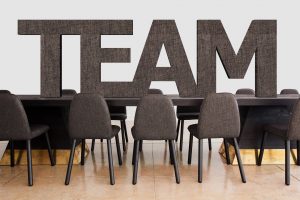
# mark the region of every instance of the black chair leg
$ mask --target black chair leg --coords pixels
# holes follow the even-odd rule
[[[51,147],[48,133],[46,131],[45,136],[45,137],[47,145],[48,152],[51,164],[51,166],[54,166],[56,164],[55,161],[52,151]]]
[[[264,132],[262,138],[260,149],[260,151],[257,163],[258,166],[261,166],[262,161],[264,152],[264,149],[265,141],[267,137],[267,132]]]
[[[122,121],[120,121],[121,127],[121,132],[122,142],[123,150],[125,153],[126,149],[126,143],[125,134],[124,127]]]
[[[103,139],[100,139],[101,144],[103,141]]]
[[[69,161],[68,165],[67,172],[65,180],[65,185],[69,185],[70,181],[71,174],[72,168],[74,157],[75,149],[76,145],[76,141],[74,138],[72,145],[70,153]]]
[[[123,125],[125,136],[126,141],[128,144],[128,137],[126,124],[126,120],[122,120],[121,123],[123,123]]]
[[[95,143],[95,139],[92,139],[91,151],[94,152]]]
[[[26,142],[27,152],[27,160],[28,176],[28,185],[31,186],[33,185],[33,177],[32,162],[31,146],[31,140],[27,140]]]
[[[136,143],[137,143],[137,140],[134,140],[134,144],[132,158],[132,165],[136,164],[135,163],[135,158],[136,152],[138,147]]]
[[[290,185],[290,140],[286,140],[285,143],[285,183],[286,185]]]
[[[198,141],[198,182],[201,183],[202,183],[202,179],[203,163],[203,141],[204,140],[200,139]]]
[[[210,137],[208,140],[209,151],[213,150],[212,149],[212,145]]]
[[[174,164],[174,158],[172,152],[171,146],[169,142],[169,146],[168,144],[169,147],[170,159],[171,166],[172,165]],[[167,140],[168,142],[170,141],[168,140]]]
[[[224,137],[223,142],[224,140],[224,146],[226,158],[226,161],[227,165],[230,165],[231,163],[230,159],[229,150],[228,144],[226,139]]]
[[[298,139],[297,144],[297,165],[300,166],[300,142]]]
[[[241,159],[239,148],[237,141],[237,139],[236,138],[232,139],[234,140],[234,146],[237,159],[240,172],[242,181],[244,183],[246,183],[246,179],[244,171],[243,166]]]
[[[193,136],[194,135],[190,134],[189,143],[188,158],[188,164],[190,165],[191,164],[192,156],[193,142]]]
[[[118,161],[120,166],[122,165],[122,159],[120,147],[119,138],[117,133],[115,137],[116,143],[117,153],[118,157]]]
[[[177,123],[177,127],[176,132],[177,133],[176,138],[176,143],[178,140],[179,132],[180,124],[181,120],[178,119]]]
[[[84,165],[85,161],[85,139],[82,139],[81,150],[81,165]]]
[[[138,165],[139,159],[139,151],[138,149],[139,145],[139,141],[137,140],[135,144],[136,148],[135,146],[136,150],[134,156],[133,154],[134,158],[134,165],[133,178],[132,183],[134,186],[137,182]]]
[[[15,166],[15,159],[14,156],[15,158],[14,153],[14,144],[13,140],[11,140],[9,141],[10,145],[10,166],[13,167]]]
[[[107,142],[108,157],[109,163],[109,168],[110,180],[110,184],[113,185],[115,184],[114,171],[113,165],[112,150],[111,141],[112,140],[108,139]]]
[[[143,148],[143,140],[140,140],[139,143],[139,151],[141,152]]]
[[[184,120],[181,120],[181,129],[180,133],[181,131],[180,136],[180,149],[179,147],[180,151],[182,151],[183,145],[183,139],[184,125]]]
[[[177,185],[178,184],[180,183],[180,176],[178,166],[176,155],[175,151],[175,147],[174,140],[169,140],[170,151],[171,149],[170,154],[172,155],[171,157],[173,161],[175,175]]]

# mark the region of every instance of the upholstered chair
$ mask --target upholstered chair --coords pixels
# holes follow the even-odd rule
[[[299,94],[298,90],[294,89],[285,89],[281,90],[280,94],[293,95],[298,95]]]
[[[162,90],[153,88],[154,89],[149,89],[148,92],[148,94],[163,94]]]
[[[29,124],[28,119],[22,104],[20,100],[14,95],[7,92],[2,92],[0,95],[0,114],[1,118],[0,123],[0,140],[9,140],[11,144],[10,143],[11,157],[11,166],[14,167],[14,152],[13,141],[22,140],[26,141],[27,157],[28,179],[28,185],[31,186],[33,185],[32,158],[31,149],[31,140],[43,134],[44,134],[47,143],[48,151],[51,163],[53,167],[55,164],[48,136],[49,126],[45,125]]]
[[[153,88],[155,89],[150,89],[148,90],[148,94],[163,94],[162,90],[158,89],[157,89]],[[143,144],[143,140],[140,140],[139,143],[139,151],[142,151]],[[134,164],[133,161],[132,164]]]
[[[63,89],[62,91],[62,95],[65,96],[73,96],[77,94],[76,90],[72,89]]]
[[[240,88],[242,89],[238,89],[236,92],[237,95],[255,95],[255,91],[253,89],[247,88]]]
[[[175,114],[171,100],[167,96],[160,94],[151,94],[146,96],[142,97],[137,107],[134,121],[134,125],[132,128],[132,133],[134,140],[134,146],[133,155],[134,165],[133,184],[136,184],[137,180],[138,165],[139,159],[139,151],[138,149],[140,141],[145,140],[168,140],[171,160],[171,163],[173,163],[177,183],[180,183],[180,178],[175,150],[174,140],[176,139],[176,121]]]
[[[204,100],[201,106],[198,124],[189,125],[188,130],[190,131],[191,137],[193,136],[198,139],[198,182],[201,183],[202,181],[203,150],[203,139],[210,138],[224,138],[227,140],[231,139],[233,142],[242,180],[242,182],[246,183],[246,178],[244,172],[241,160],[240,155],[238,144],[236,139],[240,133],[240,122],[238,105],[233,94],[227,93],[217,93],[219,94],[212,93],[207,96]],[[228,152],[228,147],[226,151]],[[225,154],[228,156],[228,153]]]
[[[108,107],[106,101],[101,95],[97,94],[85,94],[81,93],[74,96],[70,107],[69,120],[69,137],[73,140],[70,155],[68,167],[65,182],[66,185],[69,185],[74,155],[77,140],[82,140],[81,162],[82,166],[84,164],[85,144],[84,139],[107,139],[107,146],[109,165],[110,182],[113,186],[115,182],[114,176],[113,161],[112,155],[111,140],[115,136],[119,165],[122,165],[122,161],[119,142],[118,134],[120,130],[120,126],[111,125],[111,120]]]
[[[297,141],[297,165],[300,165],[300,100],[297,100],[297,102],[294,106],[289,122],[284,122],[286,121],[275,123],[277,124],[266,124],[264,127],[264,133],[262,138],[259,157],[258,161],[258,165],[260,166],[262,162],[264,151],[265,146],[265,142],[267,138],[267,135],[272,134],[276,135],[281,138],[285,141],[285,183],[286,185],[290,185],[290,142],[293,141]]]
[[[293,109],[293,105],[289,105],[291,106],[287,106],[287,108],[281,110],[281,115],[279,120],[286,120],[286,121],[290,119],[290,116]],[[298,90],[294,89],[282,89],[280,93],[282,95],[295,96],[299,96],[299,94]]]
[[[0,90],[0,94],[11,94],[10,91],[6,90]]]

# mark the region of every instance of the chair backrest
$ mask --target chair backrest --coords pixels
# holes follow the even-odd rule
[[[149,89],[148,92],[148,94],[163,94],[162,90],[158,89]]]
[[[62,91],[62,95],[67,96],[73,96],[77,94],[76,90],[72,89],[63,89]]]
[[[255,95],[255,91],[253,89],[247,88],[240,88],[242,89],[238,89],[236,92],[236,94],[245,95]]]
[[[285,89],[281,90],[280,94],[291,94],[295,95],[299,94],[298,90],[294,89]]]
[[[167,96],[159,94],[153,94],[142,97],[137,107],[136,113],[135,115],[133,135],[134,139],[141,140],[172,140],[176,138],[176,119],[174,110],[173,105],[171,101]]]
[[[294,106],[292,111],[292,115],[289,122],[289,126],[287,134],[287,137],[291,140],[300,140],[300,99],[299,99]]]
[[[201,107],[199,116],[198,129],[199,138],[234,138],[239,136],[240,132],[240,122],[239,111],[237,102],[232,94],[228,93],[212,93],[207,96],[204,100]]]
[[[0,90],[0,94],[11,94],[10,91],[6,90]]]
[[[74,139],[79,139],[83,138],[92,139],[107,139],[112,137],[112,132],[111,121],[109,112],[107,104],[105,100],[101,95],[97,94],[80,93],[75,95],[71,103],[69,117],[69,136]]]
[[[9,93],[4,93],[0,94],[0,117],[1,115],[0,124],[0,140],[23,140],[30,139],[31,137],[31,133],[29,123],[24,109],[22,104],[18,98],[16,96]]]

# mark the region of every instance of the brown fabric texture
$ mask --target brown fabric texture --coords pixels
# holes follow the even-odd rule
[[[115,136],[119,132],[120,128],[117,126],[111,126],[111,120],[108,107],[106,102],[102,96],[98,94],[87,94],[81,93],[74,96],[73,100],[70,107],[69,120],[69,136],[76,139],[80,138],[99,139],[109,139]]]
[[[172,140],[176,138],[176,120],[172,102],[167,96],[159,94],[153,94],[142,97],[137,107],[134,123],[134,127],[132,129],[132,135],[135,140]]]
[[[207,97],[203,102],[201,108],[197,128],[197,130],[195,125],[189,126],[189,129],[194,136],[201,139],[206,138],[234,138],[239,136],[240,132],[240,119],[239,114],[238,105],[233,95],[229,93],[210,93]]]

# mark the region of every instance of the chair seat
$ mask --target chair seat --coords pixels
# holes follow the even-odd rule
[[[127,114],[125,113],[110,113],[111,120],[123,120],[127,119]]]
[[[112,129],[113,137],[117,135],[119,133],[120,129],[120,127],[116,125],[112,125]]]
[[[277,135],[284,138],[288,138],[287,137],[288,124],[268,124],[264,126],[264,130],[269,133]]]
[[[190,112],[186,113],[177,113],[177,118],[180,120],[189,120],[198,119],[199,113],[200,112]]]
[[[198,124],[193,124],[189,126],[188,125],[188,129],[191,134],[196,137],[198,134],[197,135]]]
[[[42,134],[47,132],[50,129],[49,126],[45,125],[35,124],[31,125],[30,124],[31,133],[31,137],[30,139],[34,138]]]

